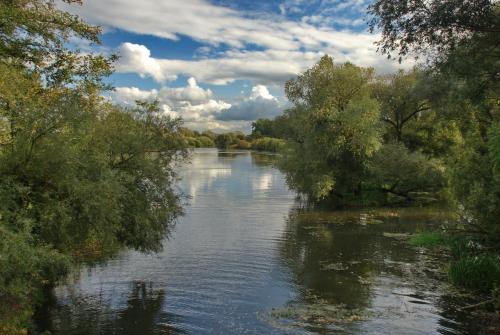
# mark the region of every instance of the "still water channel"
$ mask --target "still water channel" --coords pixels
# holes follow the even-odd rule
[[[433,266],[426,255],[406,242],[405,234],[440,224],[446,218],[437,211],[405,210],[331,212],[303,210],[292,192],[288,190],[282,173],[272,166],[273,157],[249,152],[221,152],[206,149],[194,152],[190,165],[183,168],[180,188],[190,196],[185,214],[179,221],[161,253],[153,255],[125,252],[107,263],[87,268],[55,289],[53,301],[40,312],[38,326],[40,330],[62,335],[97,334],[149,335],[154,334],[455,334],[474,334],[474,325],[462,314],[454,312],[453,300],[445,295],[447,288],[429,268]]]

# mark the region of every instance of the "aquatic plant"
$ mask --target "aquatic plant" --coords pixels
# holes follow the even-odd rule
[[[419,247],[435,248],[436,247],[446,245],[447,239],[441,232],[431,231],[424,232],[418,233],[412,235],[409,242],[413,245]]]

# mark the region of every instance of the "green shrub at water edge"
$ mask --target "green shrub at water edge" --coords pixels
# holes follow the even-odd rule
[[[240,140],[242,139],[238,140],[237,140],[236,144],[236,148],[238,149],[242,149],[246,150],[251,149],[252,145],[251,143],[245,140]]]
[[[500,286],[500,262],[499,257],[488,254],[482,254],[477,256],[464,256],[452,262],[449,269],[449,277],[451,282],[455,285],[470,289],[486,292],[492,291],[496,287]]]
[[[252,144],[252,149],[259,151],[278,152],[283,148],[285,144],[285,140],[274,138],[265,137],[254,140]]]
[[[68,257],[47,246],[36,246],[35,241],[29,233],[29,226],[16,233],[11,232],[0,225],[0,302],[0,334],[22,334],[23,330],[29,327],[29,319],[31,315],[33,306],[39,303],[43,300],[42,288],[55,282],[60,278],[66,275],[70,268],[70,262]]]

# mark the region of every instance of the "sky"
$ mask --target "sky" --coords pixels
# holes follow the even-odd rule
[[[158,99],[163,112],[174,117],[182,117],[188,128],[220,132],[237,130],[248,132],[252,122],[258,118],[274,118],[290,105],[284,94],[284,83],[313,65],[325,54],[332,56],[336,62],[350,61],[356,65],[374,67],[379,74],[394,72],[400,68],[409,68],[413,64],[407,63],[400,64],[377,53],[375,43],[381,36],[368,33],[366,10],[370,0],[85,0],[82,6],[59,3],[60,7],[83,18],[87,22],[101,26],[103,30],[101,46],[79,44],[80,50],[119,54],[120,58],[115,64],[115,73],[107,80],[115,89],[110,94],[112,100],[117,104],[133,105],[135,100]]]

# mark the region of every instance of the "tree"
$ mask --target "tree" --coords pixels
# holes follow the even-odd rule
[[[402,143],[393,143],[391,144],[385,144],[369,161],[370,171],[371,175],[369,181],[375,184],[375,189],[380,188],[383,193],[395,195],[401,198],[406,202],[418,201],[423,202],[428,202],[437,201],[436,196],[444,187],[446,182],[443,172],[444,168],[442,162],[437,159],[431,159],[419,152],[412,152],[405,147]]]
[[[494,36],[500,33],[500,21],[498,16],[499,6],[498,2],[491,0],[432,0],[428,1],[414,0],[376,0],[369,8],[369,13],[372,17],[369,23],[372,32],[378,30],[382,31],[382,37],[378,44],[379,49],[382,53],[390,55],[396,52],[400,60],[412,52],[427,54],[431,52],[438,57],[445,56],[452,50],[461,45],[469,43],[472,35],[476,34]]]
[[[263,119],[261,118],[252,123],[252,137],[256,138],[263,137],[277,137],[275,136],[274,125],[274,121],[270,119]]]
[[[207,130],[202,132],[202,136],[205,136],[209,138],[213,141],[214,141],[217,136],[217,134],[209,130]]]
[[[111,65],[117,56],[106,57],[99,54],[83,54],[78,50],[72,50],[66,47],[70,38],[75,38],[95,44],[99,44],[100,28],[86,23],[76,16],[60,10],[56,6],[54,0],[9,0],[0,2],[0,58],[1,62],[31,70],[42,76],[46,86],[62,86],[70,84],[78,84],[81,88],[98,90],[106,87],[102,82],[102,77],[111,74]],[[63,0],[67,3],[81,5],[81,0]]]
[[[403,130],[407,124],[419,116],[424,112],[429,110],[430,106],[423,92],[420,88],[420,82],[422,76],[416,68],[411,71],[405,72],[401,70],[397,73],[379,77],[374,87],[374,95],[381,104],[381,116],[382,120],[389,125],[392,130],[397,141],[400,142],[403,140]]]
[[[330,57],[324,56],[317,64],[296,78],[287,82],[285,88],[287,96],[295,106],[285,113],[287,127],[290,131],[287,137],[288,145],[283,151],[283,157],[280,166],[286,173],[287,181],[292,188],[314,200],[322,199],[332,196],[340,198],[356,197],[360,195],[365,168],[364,161],[374,153],[381,145],[381,128],[379,124],[379,104],[372,98],[369,84],[373,77],[373,70],[355,66],[349,63],[335,64]]]
[[[216,147],[220,149],[228,149],[232,146],[231,145],[235,144],[238,138],[232,133],[223,133],[225,134],[220,134],[216,137],[214,142],[215,142]]]

